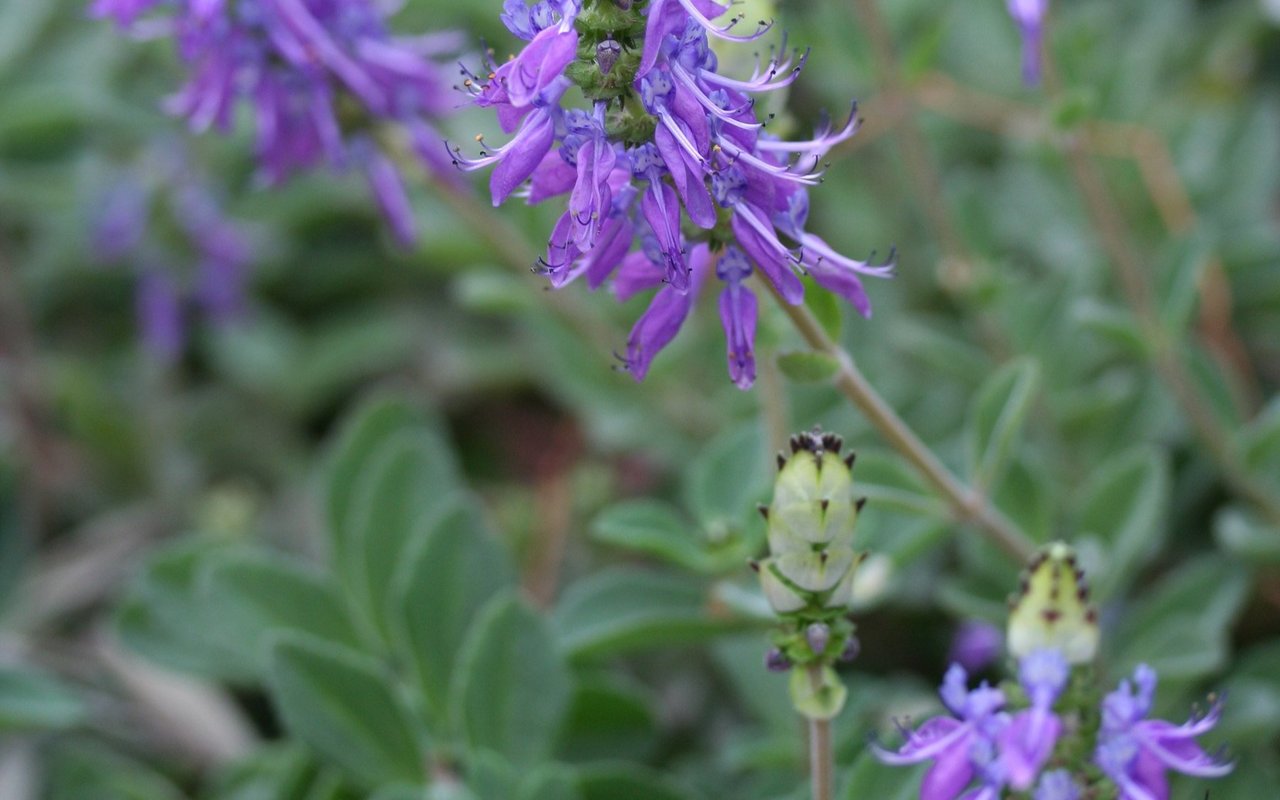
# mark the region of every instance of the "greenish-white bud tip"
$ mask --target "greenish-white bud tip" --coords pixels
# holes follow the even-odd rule
[[[1096,611],[1089,602],[1089,593],[1083,570],[1079,568],[1074,551],[1065,543],[1055,542],[1046,546],[1033,557],[1021,579],[1018,592],[1011,597],[1007,639],[1010,654],[1019,659],[1038,649],[1053,649],[1059,651],[1070,664],[1079,664],[1092,661],[1097,651],[1099,636]]]
[[[816,430],[792,436],[789,456],[780,454],[772,505],[762,509],[768,523],[770,557],[759,564],[763,591],[777,613],[788,614],[807,608],[835,608],[849,605],[854,570],[863,557],[853,549],[854,526],[862,501],[855,498],[851,473],[854,457],[840,458],[841,437]]]

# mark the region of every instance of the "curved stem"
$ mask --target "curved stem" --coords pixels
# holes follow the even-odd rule
[[[981,493],[963,482],[950,471],[877,392],[857,367],[851,355],[831,338],[805,305],[789,305],[766,280],[758,283],[764,286],[813,350],[828,355],[837,362],[837,372],[834,378],[835,387],[860,410],[895,450],[902,454],[922,476],[948,503],[960,519],[974,524],[980,533],[1020,563],[1030,558],[1035,548],[1034,543],[1010,521]]]

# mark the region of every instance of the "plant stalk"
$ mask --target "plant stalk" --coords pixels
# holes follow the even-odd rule
[[[808,719],[810,774],[813,800],[832,800],[833,794],[834,761],[831,731],[831,721],[824,719]],[[821,666],[809,666],[808,671],[809,678],[815,687],[821,686],[823,682]]]
[[[833,358],[838,366],[833,382],[836,388],[860,410],[895,450],[902,454],[922,476],[949,504],[959,519],[974,524],[980,533],[1018,562],[1023,563],[1033,555],[1036,546],[979,491],[967,485],[951,472],[879,394],[860,371],[849,353],[831,339],[806,306],[788,304],[768,281],[760,280],[759,284],[764,286],[812,349]]]

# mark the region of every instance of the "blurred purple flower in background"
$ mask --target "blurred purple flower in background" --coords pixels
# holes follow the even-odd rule
[[[1022,41],[1022,76],[1024,84],[1034,88],[1040,84],[1042,72],[1043,25],[1050,0],[1007,0],[1009,13],[1018,27]]]
[[[183,152],[155,145],[133,170],[116,178],[97,209],[89,237],[95,261],[110,264],[127,264],[137,272],[136,303],[140,336],[146,349],[161,362],[172,363],[180,356],[186,340],[186,308],[189,304],[215,326],[229,325],[244,315],[246,283],[253,252],[243,227],[226,216],[211,189],[189,167]]]
[[[1157,680],[1155,671],[1143,663],[1135,669],[1132,682],[1123,679],[1117,689],[1106,696],[1102,708],[1102,723],[1094,761],[1120,790],[1118,800],[1167,800],[1170,794],[1166,772],[1170,770],[1201,777],[1218,777],[1231,772],[1232,764],[1213,758],[1194,740],[1213,728],[1221,715],[1222,703],[1218,699],[1203,716],[1194,717],[1182,725],[1146,718],[1151,709]]]
[[[189,75],[186,84],[166,103],[169,111],[185,118],[194,131],[231,130],[237,108],[243,104],[254,111],[259,172],[268,183],[279,183],[293,173],[323,164],[339,170],[354,168],[363,172],[398,242],[408,245],[414,240],[413,212],[396,168],[380,147],[386,126],[398,127],[427,167],[453,181],[430,121],[447,113],[457,104],[435,59],[457,46],[457,36],[438,35],[413,38],[393,36],[387,26],[385,4],[367,0],[210,0],[94,0],[90,14],[113,19],[124,28],[172,34]],[[139,20],[152,9],[161,16]]]
[[[541,0],[530,7],[522,0],[506,0],[502,19],[512,34],[528,42],[521,52],[500,66],[489,65],[464,81],[479,106],[493,109],[509,142],[493,148],[478,136],[482,151],[472,158],[453,147],[454,163],[468,171],[492,166],[491,197],[496,206],[518,191],[533,203],[568,193],[566,209],[554,227],[539,267],[557,289],[583,276],[593,290],[612,276],[620,299],[643,289],[660,287],[629,337],[623,366],[637,379],[645,377],[654,356],[675,336],[712,261],[723,287],[718,305],[726,336],[730,377],[739,388],[749,388],[755,379],[754,342],[758,308],[748,277],[757,269],[787,303],[802,303],[806,273],[821,287],[845,297],[864,316],[871,311],[860,277],[889,275],[893,267],[849,259],[806,230],[809,188],[821,181],[820,162],[829,149],[857,131],[856,107],[844,126],[822,125],[812,140],[788,143],[768,134],[756,111],[756,96],[785,89],[798,77],[808,56],[776,48],[746,81],[721,75],[708,36],[735,41],[754,41],[771,26],[762,22],[753,33],[735,34],[736,17],[722,27],[712,21],[728,9],[710,0],[651,0],[641,5],[607,0]],[[591,105],[586,109],[561,107],[568,89],[575,84]]]
[[[971,673],[978,672],[993,664],[1000,655],[1003,645],[1004,636],[1002,630],[993,624],[980,620],[966,620],[959,627],[953,637],[948,656],[948,663],[958,663]]]

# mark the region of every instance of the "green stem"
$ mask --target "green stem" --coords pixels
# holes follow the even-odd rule
[[[758,285],[764,286],[812,349],[835,360],[837,367],[834,383],[837,389],[859,409],[895,450],[902,454],[940,496],[945,499],[959,519],[973,523],[977,531],[1020,563],[1030,559],[1036,546],[979,491],[967,485],[953,474],[877,392],[857,367],[851,355],[828,336],[821,324],[806,306],[788,304],[768,281],[758,280]]]
[[[813,800],[833,800],[833,746],[831,734],[831,721],[826,719],[808,719],[810,774]],[[808,669],[808,677],[816,689],[823,685],[822,669],[821,665],[811,665]]]

